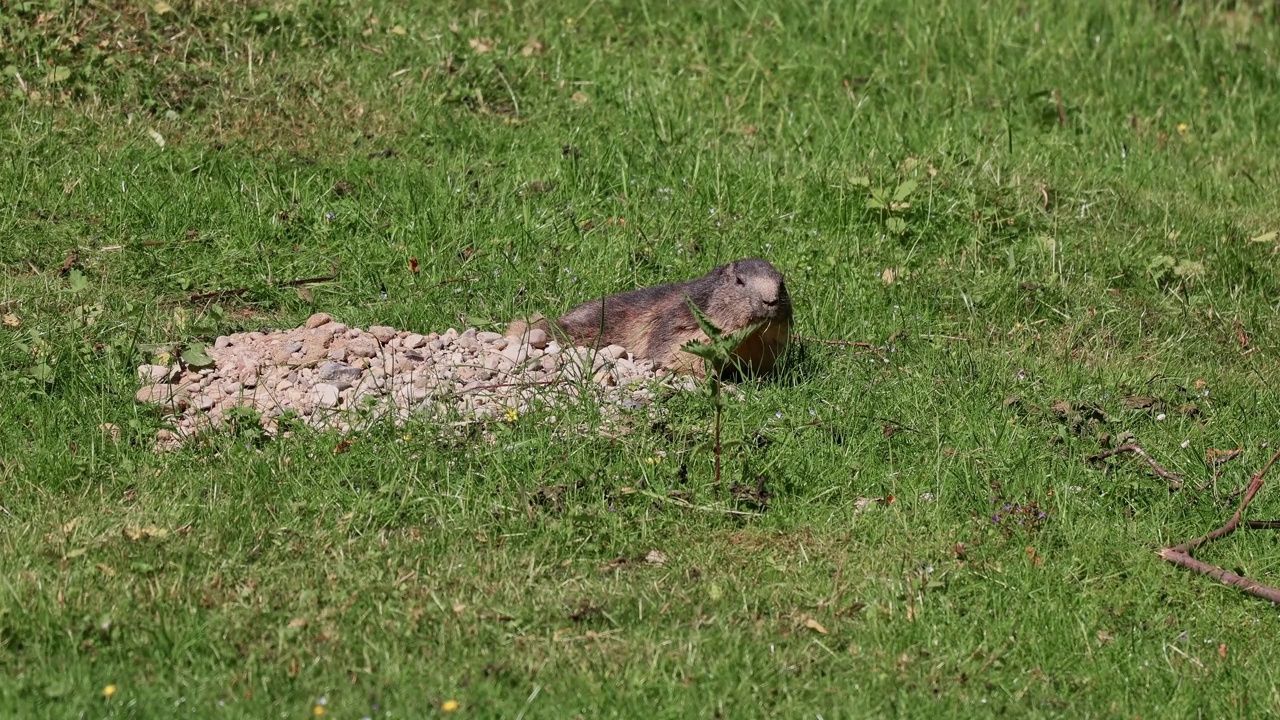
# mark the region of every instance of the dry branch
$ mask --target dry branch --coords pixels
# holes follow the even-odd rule
[[[237,288],[200,293],[189,296],[189,301],[194,302],[241,295],[248,292],[250,287]],[[336,279],[336,275],[297,279],[279,283],[276,287],[294,287],[331,281]]]
[[[1155,460],[1145,451],[1135,443],[1129,443],[1110,450],[1105,450],[1088,458],[1092,461],[1099,461],[1115,455],[1126,453],[1132,454],[1144,459],[1156,475],[1168,481],[1170,489],[1181,489],[1184,485],[1184,480],[1178,475],[1166,469]]]
[[[1230,572],[1220,567],[1193,558],[1190,554],[1192,550],[1202,545],[1227,536],[1235,532],[1241,524],[1242,515],[1263,485],[1265,476],[1272,466],[1280,457],[1278,450],[1260,471],[1252,475],[1237,510],[1224,525],[1202,536],[1175,546],[1163,548],[1158,554],[1165,560],[1209,576],[1221,582],[1275,603],[1280,603],[1280,589],[1269,586]],[[1280,528],[1280,521],[1246,521],[1245,526],[1251,528]]]
[[[215,300],[221,297],[233,297],[251,291],[246,287],[238,287],[231,290],[217,290],[210,292],[198,292],[187,299],[195,303],[204,300]],[[324,283],[338,279],[338,275],[324,275],[324,277],[314,278],[299,278],[294,281],[279,283],[274,287],[296,287],[308,284]]]

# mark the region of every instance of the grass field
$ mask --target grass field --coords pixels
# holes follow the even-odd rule
[[[1273,3],[998,1],[994,3],[596,0],[517,2],[0,0],[0,561],[0,713],[7,717],[883,717],[1217,717],[1280,714],[1280,616],[1270,604],[1162,562],[1153,551],[1221,524],[1280,438],[1277,352],[1280,339],[1280,12]],[[777,378],[744,384],[725,410],[725,482],[766,489],[767,498],[714,486],[706,398],[673,397],[667,417],[606,438],[590,408],[553,426],[537,413],[490,427],[496,441],[450,440],[426,423],[376,429],[336,454],[339,435],[304,433],[274,441],[228,431],[174,454],[151,451],[160,417],[132,400],[151,345],[264,327],[291,327],[320,309],[351,325],[387,324],[426,332],[474,324],[490,330],[525,309],[555,313],[591,296],[699,275],[721,261],[765,256],[787,273],[801,335],[874,343],[881,353],[796,342]],[[1199,556],[1265,582],[1280,583],[1278,534],[1254,530],[1213,545]],[[1127,433],[1188,484],[1177,492],[1135,459],[1086,460]],[[1243,453],[1215,482],[1205,454],[1240,447]],[[1280,516],[1280,489],[1263,488],[1252,516]],[[192,301],[191,296],[237,287],[243,294]],[[336,275],[300,289],[288,281]]]

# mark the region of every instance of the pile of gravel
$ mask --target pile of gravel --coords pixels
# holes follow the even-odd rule
[[[199,369],[179,364],[139,366],[137,402],[159,406],[174,429],[158,433],[158,448],[173,449],[200,432],[221,425],[237,406],[260,412],[262,428],[271,436],[279,432],[279,419],[290,410],[306,425],[348,433],[388,417],[399,425],[417,413],[439,421],[513,418],[539,404],[551,406],[588,395],[603,406],[625,409],[646,406],[662,388],[691,389],[694,381],[657,367],[651,360],[636,359],[620,346],[564,348],[536,328],[521,340],[471,328],[424,335],[378,325],[363,330],[333,321],[328,314],[318,313],[299,328],[272,332],[248,332],[219,337],[205,352],[212,363]]]

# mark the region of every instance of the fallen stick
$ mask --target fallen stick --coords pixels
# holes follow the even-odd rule
[[[249,287],[238,288],[200,293],[189,296],[189,301],[194,302],[236,296],[249,292]],[[297,279],[274,285],[276,287],[291,287],[328,282],[336,279],[336,275]]]
[[[1241,524],[1242,515],[1263,485],[1265,476],[1272,466],[1280,457],[1278,450],[1260,471],[1252,475],[1237,510],[1224,525],[1204,535],[1175,546],[1163,548],[1157,554],[1168,561],[1206,575],[1221,582],[1275,603],[1280,603],[1280,589],[1260,583],[1230,572],[1220,567],[1193,558],[1190,553],[1195,548],[1227,536],[1235,532]],[[1280,521],[1246,521],[1245,526],[1251,528],[1280,528]]]
[[[852,346],[872,350],[879,350],[879,348],[869,342],[833,340],[804,336],[793,334],[791,339],[807,342],[811,342],[840,347],[847,347]]]
[[[1226,465],[1232,460],[1238,457],[1242,454],[1243,447],[1238,447],[1236,449],[1224,452],[1212,450],[1208,452],[1212,454],[1217,453],[1217,457],[1210,457],[1207,461],[1214,470],[1214,474],[1211,480],[1196,488],[1198,492],[1207,489],[1217,481],[1226,471]]]
[[[1181,489],[1184,485],[1184,480],[1176,474],[1169,471],[1162,466],[1137,444],[1129,443],[1110,450],[1106,450],[1087,458],[1092,461],[1099,461],[1115,455],[1126,453],[1134,454],[1146,461],[1156,475],[1168,481],[1170,489]]]
[[[1203,562],[1185,553],[1179,552],[1171,548],[1165,548],[1160,551],[1159,556],[1165,560],[1208,576],[1226,585],[1231,586],[1275,603],[1280,603],[1280,589],[1275,588],[1249,579],[1226,570],[1220,567]]]

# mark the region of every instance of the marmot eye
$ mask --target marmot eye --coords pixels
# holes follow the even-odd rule
[[[746,284],[745,283],[741,277],[737,277],[736,280],[736,284],[740,286],[744,286]]]

